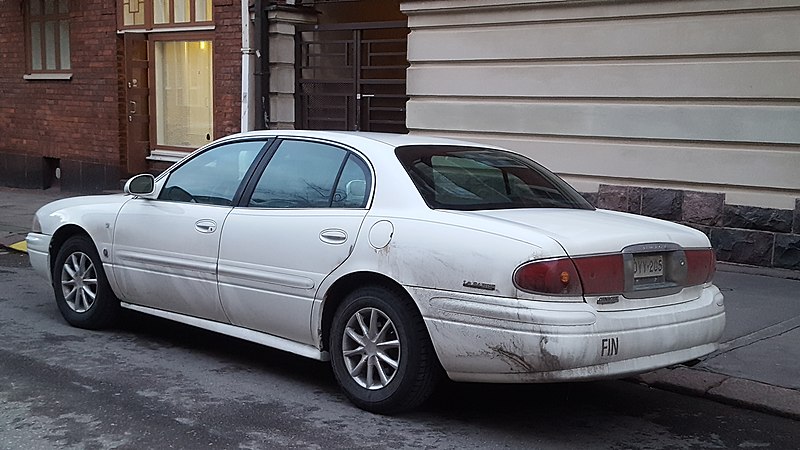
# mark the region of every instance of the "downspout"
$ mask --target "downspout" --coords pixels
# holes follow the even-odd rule
[[[254,81],[253,66],[253,57],[255,52],[251,45],[250,7],[249,0],[242,0],[242,71],[241,120],[241,132],[253,130],[252,95]]]

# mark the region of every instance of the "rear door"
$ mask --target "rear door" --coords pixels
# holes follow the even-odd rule
[[[253,179],[240,205],[229,214],[222,231],[218,271],[220,297],[228,316],[233,324],[279,336],[299,342],[312,343],[310,316],[315,293],[322,280],[349,257],[367,210],[372,177],[368,166],[362,158],[350,150],[326,143],[301,140],[283,140],[275,144],[262,165],[261,173]]]

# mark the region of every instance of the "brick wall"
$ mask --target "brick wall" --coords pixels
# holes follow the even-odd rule
[[[796,200],[794,209],[790,210],[733,205],[726,204],[724,194],[709,193],[684,190],[662,189],[612,185],[601,185],[597,193],[583,194],[587,199],[600,208],[639,214],[682,223],[700,230],[708,235],[720,261],[793,270],[800,270],[800,199]]]
[[[22,2],[0,2],[0,127],[0,184],[22,187],[47,187],[55,171],[55,160],[45,163],[44,157],[58,159],[62,173],[62,186],[76,190],[98,190],[118,185],[120,152],[119,141],[117,74],[117,47],[115,5],[114,0],[89,0],[70,3],[70,39],[72,80],[27,81],[22,78],[26,72]]]
[[[230,0],[216,0],[214,4],[214,13],[215,29],[213,66],[214,74],[214,138],[220,138],[240,131],[241,95],[241,50],[242,46],[241,23],[241,2]]]

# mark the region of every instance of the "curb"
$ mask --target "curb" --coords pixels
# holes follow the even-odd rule
[[[767,384],[751,380],[724,375],[704,370],[693,369],[685,366],[676,366],[639,375],[629,378],[631,381],[664,390],[706,398],[723,403],[800,421],[800,391]]]
[[[27,244],[25,240],[25,236],[21,236],[16,234],[12,234],[7,236],[0,238],[0,248],[8,249],[16,252],[27,253]]]

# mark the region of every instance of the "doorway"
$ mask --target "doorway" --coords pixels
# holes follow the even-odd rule
[[[409,132],[405,123],[407,95],[406,90],[407,48],[408,27],[405,21],[387,22],[364,22],[344,24],[297,25],[297,45],[296,128],[405,133]]]

